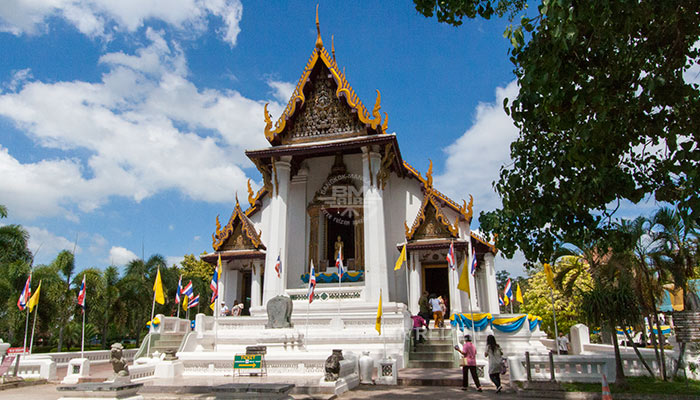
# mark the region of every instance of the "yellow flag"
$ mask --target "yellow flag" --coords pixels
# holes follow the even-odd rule
[[[556,287],[554,287],[553,276],[553,272],[550,265],[548,263],[544,263],[544,272],[545,272],[548,285],[553,289]]]
[[[187,311],[187,307],[189,302],[189,298],[186,294],[183,298],[182,305],[183,310]]]
[[[470,288],[468,274],[469,274],[468,261],[468,257],[465,257],[464,263],[458,284],[457,288],[465,292],[469,295],[470,295]]]
[[[378,306],[376,321],[375,327],[379,334],[380,336],[381,334],[381,328],[382,308],[382,294],[380,289],[380,296]]]
[[[406,260],[406,245],[405,243],[399,257],[396,262],[394,270],[400,270],[403,264]]]
[[[34,307],[38,305],[39,301],[41,285],[41,280],[36,291],[31,297],[28,303],[29,311],[33,312]]]
[[[516,301],[521,302],[519,303],[524,304],[524,302],[521,290],[519,284],[519,282],[516,287]]]
[[[504,301],[504,305],[507,306],[510,304],[510,301],[508,296],[504,296],[503,301]]]
[[[157,274],[156,279],[154,285],[153,290],[155,293],[155,302],[160,303],[158,304],[163,304],[165,303],[165,299],[162,282],[159,268]]]

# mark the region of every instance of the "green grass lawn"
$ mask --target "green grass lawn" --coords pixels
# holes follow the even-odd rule
[[[616,384],[610,384],[611,394],[620,393],[660,394],[693,394],[700,395],[700,381],[690,380],[679,380],[671,382],[665,382],[661,380],[648,377],[626,377],[630,387],[624,390],[620,389]],[[601,383],[562,383],[562,387],[567,391],[572,392],[600,392],[602,388]]]

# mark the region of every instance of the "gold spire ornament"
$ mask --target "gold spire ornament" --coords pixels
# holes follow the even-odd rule
[[[316,47],[320,49],[323,48],[323,43],[321,38],[320,29],[319,19],[318,12],[319,4],[317,4],[316,11],[316,22],[317,34]]]
[[[432,174],[433,170],[433,165],[432,160],[429,160],[429,167],[427,172],[426,173],[426,189],[430,190],[431,189],[432,189],[433,182],[433,178]]]
[[[332,57],[333,61],[335,61],[335,57],[334,40],[334,35],[332,35],[332,48],[331,46],[332,53]]]
[[[249,178],[247,182],[248,197],[248,201],[251,207],[254,206],[255,201],[255,197],[254,192],[251,186],[251,181]]]

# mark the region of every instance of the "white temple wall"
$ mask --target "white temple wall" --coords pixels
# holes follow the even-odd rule
[[[218,303],[225,302],[226,306],[230,309],[234,302],[234,300],[241,300],[240,298],[242,278],[240,270],[234,270],[230,269],[230,265],[226,265],[222,274],[222,278],[224,285],[224,293],[222,293]]]
[[[296,288],[305,287],[299,276],[306,272],[308,246],[305,246],[308,234],[306,229],[307,225],[308,215],[306,211],[307,199],[307,169],[300,169],[299,173],[291,179],[291,183],[289,197],[287,234],[288,258],[286,284],[285,288]]]

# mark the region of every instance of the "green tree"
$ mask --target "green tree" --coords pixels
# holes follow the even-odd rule
[[[198,258],[192,254],[186,254],[183,261],[180,263],[182,267],[183,281],[185,282],[192,280],[195,295],[200,294],[200,311],[206,314],[211,314],[211,310],[207,305],[211,293],[209,288],[209,284],[212,278],[214,270],[212,265]]]
[[[550,290],[545,274],[541,266],[532,269],[530,277],[528,279],[528,289],[523,291],[524,303],[520,308],[521,312],[538,316],[542,318],[542,323],[541,328],[549,337],[554,338],[554,323]],[[554,306],[556,311],[557,321],[557,327],[560,332],[568,332],[572,326],[580,322],[582,312],[581,308],[582,296],[582,292],[577,290],[567,294],[563,293],[562,290],[554,289]],[[576,278],[578,282],[577,287],[584,287],[591,284],[592,280],[590,275],[582,274]]]
[[[75,294],[70,285],[72,276],[75,269],[75,261],[74,254],[67,250],[62,250],[52,263],[53,267],[62,275],[64,280],[65,280],[63,296],[60,303],[65,305],[58,310],[58,329],[59,331],[57,349],[62,352],[64,328],[74,310],[72,306],[75,302],[74,298]]]
[[[151,310],[154,292],[153,287],[158,269],[165,270],[166,266],[165,258],[157,254],[152,256],[146,261],[138,259],[132,261],[127,264],[125,273],[123,277],[119,282],[118,287],[124,307],[128,311],[128,330],[131,336],[139,343],[146,324],[150,319]],[[156,312],[160,312],[166,306],[156,305]]]
[[[700,61],[700,47],[695,45],[700,39],[700,3],[693,0],[655,1],[565,1],[542,0],[536,7],[526,8],[523,1],[452,0],[435,2],[415,0],[417,10],[427,16],[437,15],[439,21],[459,25],[463,18],[488,17],[526,10],[518,26],[507,28],[505,34],[511,42],[510,56],[520,89],[517,97],[506,101],[504,106],[521,132],[511,147],[512,164],[503,167],[495,187],[502,199],[502,209],[481,214],[480,221],[484,231],[499,234],[499,248],[509,257],[517,249],[522,250],[528,260],[545,260],[558,242],[567,242],[589,231],[606,239],[613,227],[608,221],[622,201],[638,202],[647,196],[685,208],[697,219],[700,212],[700,158],[698,154],[700,106],[700,86],[683,78],[689,66]]]

